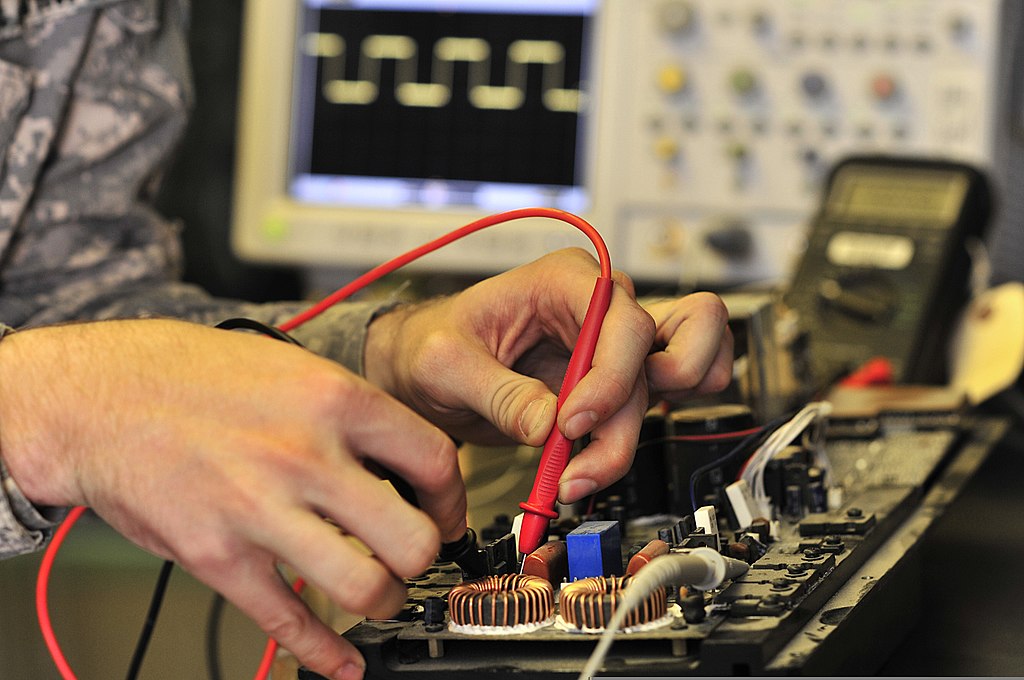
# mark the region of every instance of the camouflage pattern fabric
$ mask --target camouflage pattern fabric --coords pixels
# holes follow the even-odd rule
[[[162,167],[183,132],[192,95],[186,39],[188,12],[186,0],[0,0],[0,322],[19,329],[65,321],[119,318],[173,317],[211,324],[233,316],[246,316],[276,325],[307,306],[300,302],[259,305],[213,298],[199,288],[179,282],[182,265],[178,226],[159,216],[152,206]],[[307,347],[360,373],[366,327],[381,305],[356,303],[337,306],[293,333]],[[0,493],[0,555],[41,547],[50,532],[53,516],[36,514],[1,468],[4,493]]]

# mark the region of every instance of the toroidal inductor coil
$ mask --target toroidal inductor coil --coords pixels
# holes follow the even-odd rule
[[[605,628],[612,617],[622,599],[624,590],[630,580],[629,576],[623,577],[593,577],[581,579],[562,587],[559,599],[560,615],[565,624],[582,630],[596,630]],[[645,598],[642,603],[627,615],[622,627],[627,628],[653,623],[667,615],[667,595],[664,587],[659,587]]]
[[[547,580],[536,576],[512,574],[493,576],[463,583],[452,588],[448,596],[449,614],[453,623],[460,626],[496,626],[505,627],[540,624],[552,619],[554,607],[553,588]]]

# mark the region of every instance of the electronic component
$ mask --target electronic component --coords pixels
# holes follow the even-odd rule
[[[722,506],[726,480],[734,479],[743,459],[739,456],[723,461],[723,457],[730,452],[751,433],[755,425],[750,408],[742,404],[718,404],[714,405],[679,409],[669,413],[665,451],[665,470],[668,477],[668,512],[679,516],[692,513],[696,507],[708,504]]]
[[[631,578],[627,577],[592,577],[579,580],[566,585],[561,589],[559,597],[559,621],[571,627],[587,631],[603,630],[613,616],[623,597],[623,591]],[[660,587],[647,595],[638,606],[626,615],[624,628],[647,625],[666,619],[667,614],[667,597],[665,587]]]
[[[885,157],[848,157],[832,169],[820,208],[809,231],[807,247],[786,292],[786,303],[798,312],[801,324],[808,332],[813,370],[818,386],[827,387],[875,356],[888,358],[896,382],[946,383],[947,339],[968,294],[973,244],[980,240],[987,228],[993,199],[989,181],[976,167],[927,158],[898,159]]]
[[[515,536],[510,533],[490,542],[481,549],[477,547],[476,535],[473,529],[469,528],[462,538],[454,542],[443,544],[439,556],[442,561],[449,561],[458,564],[469,578],[473,578],[481,576],[514,573],[518,568],[518,558]]]
[[[586,521],[566,536],[570,579],[574,581],[583,578],[616,575],[622,575],[621,539],[619,523],[612,521]]]
[[[716,579],[681,579],[665,589],[667,625],[640,626],[613,633],[616,654],[604,669],[603,674],[629,673],[613,659],[626,658],[653,674],[664,676],[767,674],[772,663],[793,673],[825,667],[839,671],[835,645],[824,645],[809,658],[793,659],[779,651],[807,626],[818,637],[858,635],[859,627],[848,628],[841,622],[818,625],[829,599],[843,588],[862,587],[851,578],[877,557],[899,552],[906,533],[895,543],[890,539],[911,516],[930,523],[952,495],[949,491],[963,483],[966,460],[981,464],[977,447],[989,447],[1006,431],[980,421],[935,430],[934,413],[922,415],[923,429],[910,428],[869,437],[823,439],[829,469],[803,445],[787,450],[782,437],[798,428],[783,429],[776,447],[786,465],[804,466],[804,518],[755,517],[744,527],[735,526],[728,512],[716,515],[721,549],[682,547],[710,537],[694,516],[634,518],[617,525],[627,550],[618,547],[619,564],[643,554],[645,565],[636,572],[630,564],[633,581],[644,577],[661,559],[697,555],[709,557],[699,573],[714,576],[716,561],[726,556],[750,566],[746,574],[729,567]],[[396,668],[428,678],[487,672],[503,678],[530,677],[546,680],[576,676],[593,648],[593,636],[583,635],[577,625],[597,630],[613,621],[604,600],[581,595],[570,601],[560,596],[555,603],[556,622],[525,634],[492,636],[441,629],[426,621],[364,622],[345,635],[368,659],[368,678],[396,679]],[[823,485],[842,485],[844,505],[821,513],[810,512],[812,493],[819,479]],[[428,586],[417,584],[415,594],[421,603],[425,589],[447,594],[461,573],[450,564],[437,566]],[[887,581],[880,578],[870,598],[858,599],[852,617],[863,609],[866,617],[887,615]],[[600,521],[575,518],[590,531]],[[574,593],[579,580],[563,585],[563,592]],[[648,553],[670,550],[670,554],[646,560]],[[595,607],[578,616],[584,602]],[[904,578],[895,570],[888,576]]]
[[[629,559],[626,570],[626,575],[634,575],[656,557],[669,553],[669,545],[665,542],[659,539],[654,539],[645,546]]]
[[[706,536],[713,537],[715,544],[708,546],[718,550],[719,548],[719,532],[717,518],[715,510],[713,506],[702,506],[695,511],[694,516],[694,520],[696,527],[702,531]]]
[[[493,627],[519,627],[545,625],[553,616],[554,602],[552,584],[541,578],[533,576],[512,574],[512,575],[493,576],[466,582],[452,588],[448,596],[448,607],[453,626],[464,627],[480,626]]]
[[[556,586],[569,578],[568,553],[565,541],[550,541],[525,557],[523,561],[522,573],[541,577]]]
[[[822,513],[827,511],[827,492],[825,480],[825,473],[820,467],[812,466],[807,469],[807,478],[805,490],[805,503],[811,513]]]
[[[749,486],[745,480],[739,480],[726,486],[726,494],[739,528],[745,528],[750,526],[756,517],[761,516],[761,511],[751,493]]]
[[[704,526],[697,526],[694,515],[686,515],[669,527],[659,529],[658,534],[659,539],[663,540],[673,548],[690,549],[700,547],[710,547],[718,549],[720,542],[718,533],[707,533]],[[717,527],[717,522],[713,525]]]

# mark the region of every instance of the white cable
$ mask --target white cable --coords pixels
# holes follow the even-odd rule
[[[832,405],[828,402],[810,402],[789,421],[775,430],[763,444],[752,455],[740,477],[748,484],[765,518],[770,516],[770,503],[764,487],[764,472],[769,462],[813,424],[829,414]],[[829,464],[820,450],[815,452],[819,465],[828,470]]]
[[[711,548],[701,547],[686,552],[672,553],[656,557],[633,576],[623,593],[622,598],[598,643],[580,674],[577,680],[589,680],[601,667],[616,633],[630,612],[638,607],[656,588],[670,584],[687,584],[699,590],[709,590],[717,587],[726,580],[738,577],[749,569],[749,565],[739,560],[725,557]]]

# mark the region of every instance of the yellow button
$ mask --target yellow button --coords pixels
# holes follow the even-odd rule
[[[726,147],[726,155],[736,161],[742,161],[748,158],[749,154],[749,150],[747,146],[741,142],[731,142]]]
[[[680,152],[680,148],[678,140],[667,136],[663,136],[655,141],[654,146],[655,155],[660,159],[664,161],[671,161],[678,157]]]
[[[658,86],[661,91],[667,94],[675,94],[681,92],[686,86],[688,78],[686,70],[682,66],[676,65],[670,65],[664,67],[659,71],[657,79]]]

